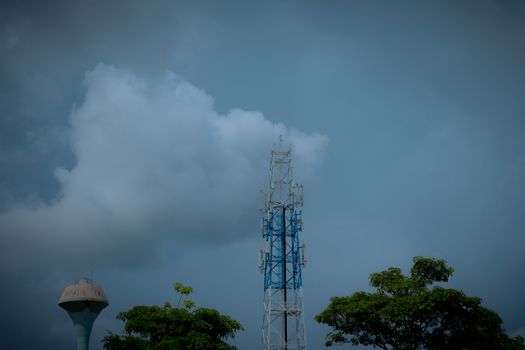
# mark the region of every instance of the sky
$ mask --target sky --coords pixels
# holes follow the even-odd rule
[[[327,328],[312,319],[327,306],[330,298],[369,289],[368,275],[395,265],[408,272],[413,255],[443,258],[456,270],[448,285],[484,299],[482,304],[500,314],[509,335],[525,335],[525,117],[525,3],[518,1],[159,1],[3,1],[0,7],[0,295],[2,346],[11,349],[72,349],[75,343],[71,320],[56,304],[65,286],[82,277],[90,277],[106,291],[110,304],[95,321],[90,348],[102,349],[100,341],[107,331],[120,332],[123,326],[114,316],[134,306],[176,302],[173,284],[179,281],[194,287],[193,299],[199,306],[214,307],[240,321],[245,329],[232,341],[241,349],[259,348],[262,317],[263,280],[257,265],[260,236],[261,190],[265,188],[270,151],[279,134],[292,149],[296,182],[304,184],[303,230],[301,238],[308,248],[308,264],[302,272],[308,347],[322,350]]]

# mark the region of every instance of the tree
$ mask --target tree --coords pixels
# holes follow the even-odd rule
[[[349,343],[355,345],[372,346],[387,350],[392,349],[406,350],[415,349],[504,349],[525,350],[524,339],[520,337],[510,338],[502,328],[502,321],[496,313],[482,306],[480,298],[467,296],[461,291],[434,284],[440,282],[447,282],[454,270],[443,260],[414,256],[410,276],[404,276],[399,268],[391,267],[386,271],[370,274],[370,285],[376,289],[375,293],[357,292],[348,297],[333,297],[327,308],[315,317],[316,321],[328,325],[333,329],[327,336],[326,346],[330,346],[334,343]]]
[[[163,306],[136,306],[127,311],[118,313],[117,318],[125,323],[125,335],[118,335],[110,332],[103,340],[104,349],[109,350],[173,350],[177,349],[194,350],[200,349],[221,350],[232,350],[237,348],[225,342],[230,338],[234,337],[236,331],[243,329],[241,324],[228,316],[222,315],[215,309],[205,308],[195,308],[195,302],[188,300],[183,300],[184,308],[172,307],[168,302]],[[192,291],[191,287],[177,283],[174,288],[180,295],[178,305],[184,295],[189,295]]]

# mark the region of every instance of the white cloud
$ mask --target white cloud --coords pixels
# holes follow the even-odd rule
[[[275,135],[281,134],[292,147],[298,180],[307,180],[321,160],[328,139],[323,135],[305,133],[265,119],[261,113],[234,109],[224,116],[214,111],[213,99],[202,90],[170,73],[160,80],[154,81],[145,80],[127,71],[101,64],[85,75],[86,99],[70,114],[71,142],[77,164],[70,170],[59,168],[55,173],[61,188],[60,197],[51,205],[37,203],[30,207],[26,205],[8,211],[0,217],[3,262],[10,266],[14,260],[33,261],[35,257],[44,256],[48,259],[79,261],[94,260],[105,262],[136,260],[139,253],[146,254],[159,238],[172,236],[179,240],[205,240],[211,242],[227,242],[257,233],[259,190],[264,186],[270,148]]]

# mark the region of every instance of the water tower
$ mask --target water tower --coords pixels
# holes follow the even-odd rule
[[[89,339],[93,324],[99,313],[109,304],[106,296],[102,289],[94,284],[89,279],[80,279],[77,283],[67,286],[59,300],[58,305],[67,311],[73,322],[75,328],[77,343],[77,350],[89,350]]]

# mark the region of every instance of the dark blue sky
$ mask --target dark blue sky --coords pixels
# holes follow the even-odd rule
[[[508,333],[525,335],[524,269],[525,263],[525,5],[521,1],[478,1],[154,1],[3,1],[0,10],[0,265],[3,343],[6,348],[32,349],[37,341],[43,349],[69,349],[74,341],[72,324],[56,302],[65,285],[88,274],[107,291],[111,304],[95,323],[91,348],[100,349],[99,341],[107,329],[120,330],[115,314],[137,304],[157,304],[176,299],[171,287],[177,280],[194,286],[196,304],[215,307],[239,320],[246,328],[235,340],[241,350],[259,347],[262,315],[262,276],[258,271],[260,189],[264,188],[269,153],[275,136],[282,133],[294,149],[297,180],[305,184],[304,230],[302,238],[308,247],[309,263],[304,272],[304,293],[309,349],[322,349],[326,329],[311,319],[327,305],[330,297],[368,288],[368,274],[395,265],[408,270],[413,255],[445,258],[457,271],[449,284],[484,299],[484,304],[501,314]]]

